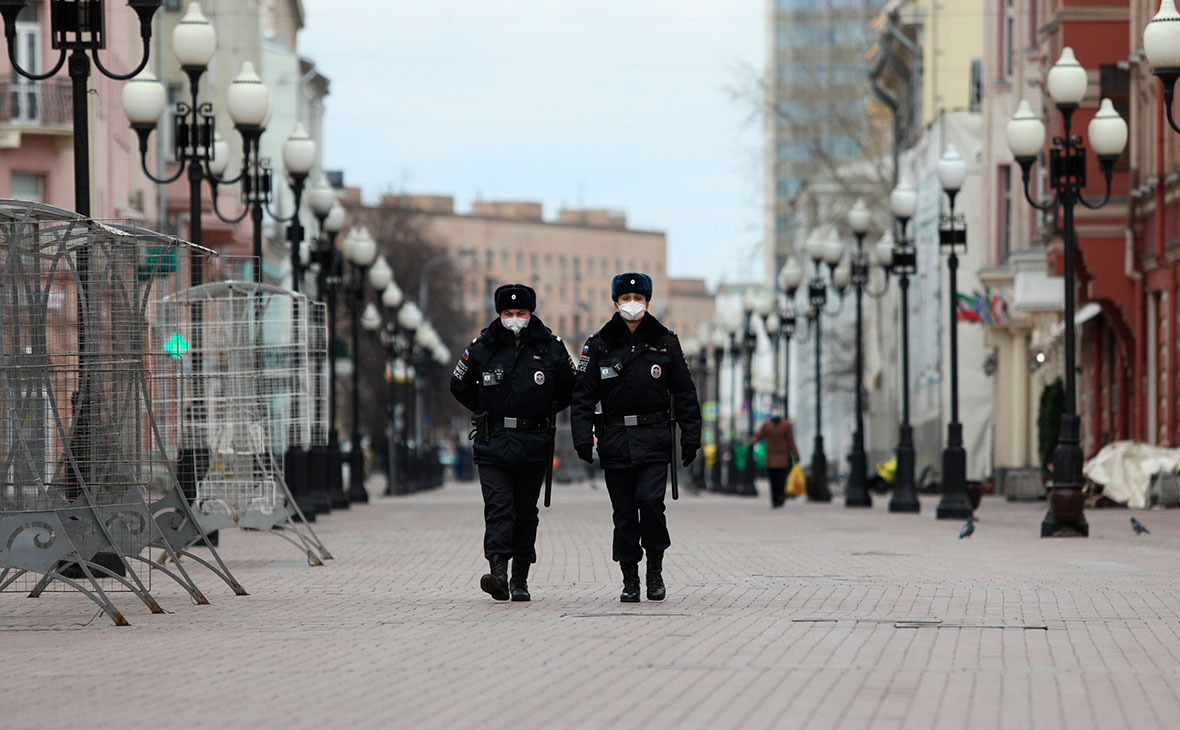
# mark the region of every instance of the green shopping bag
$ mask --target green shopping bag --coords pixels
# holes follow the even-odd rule
[[[766,446],[764,441],[759,441],[753,446],[754,458],[756,467],[760,469],[765,468],[766,458]]]

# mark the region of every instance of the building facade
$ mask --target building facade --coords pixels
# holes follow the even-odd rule
[[[489,323],[496,315],[492,297],[497,286],[518,281],[532,286],[538,294],[538,316],[565,341],[575,356],[583,341],[614,314],[609,292],[612,277],[619,272],[638,271],[651,275],[654,289],[652,312],[662,320],[671,309],[671,297],[666,270],[667,242],[664,232],[628,229],[623,212],[599,209],[561,209],[554,220],[544,218],[542,204],[524,201],[475,201],[469,214],[457,213],[451,196],[385,196],[381,205],[407,208],[421,224],[424,237],[448,251],[462,275],[462,305],[474,323]]]

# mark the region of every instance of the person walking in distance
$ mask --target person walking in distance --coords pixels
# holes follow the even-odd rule
[[[533,289],[520,283],[498,287],[493,297],[498,316],[462,354],[452,374],[450,389],[455,398],[473,413],[474,462],[477,466],[483,495],[485,524],[484,553],[491,570],[480,579],[480,588],[497,600],[530,601],[527,581],[530,567],[536,560],[535,543],[539,519],[538,500],[551,456],[551,419],[570,404],[574,382],[574,365],[563,343],[535,316],[536,295]],[[507,574],[509,558],[512,562],[511,580]]]
[[[798,452],[793,436],[792,422],[775,412],[768,421],[763,422],[759,429],[750,440],[751,446],[761,441],[765,443],[765,465],[770,483],[771,507],[776,508],[782,507],[786,499],[785,487],[788,473],[794,461],[798,459]]]
[[[678,338],[648,311],[653,292],[651,277],[641,273],[626,273],[615,276],[610,289],[616,311],[611,320],[586,341],[580,358],[571,411],[572,436],[579,458],[592,463],[595,438],[612,506],[614,530],[612,556],[620,565],[623,577],[622,603],[641,600],[638,567],[646,552],[647,564],[646,588],[648,600],[662,601],[667,594],[662,574],[663,556],[671,543],[665,516],[665,495],[669,464],[675,453],[669,420],[674,417],[679,426],[683,466],[689,466],[700,448],[701,414],[695,387]]]

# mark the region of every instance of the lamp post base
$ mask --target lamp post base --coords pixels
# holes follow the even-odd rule
[[[807,498],[809,502],[831,502],[831,493],[827,483],[827,462],[823,447],[823,438],[818,434],[815,438],[815,443],[806,486]]]
[[[897,457],[898,469],[892,497],[889,504],[889,511],[901,513],[920,513],[920,504],[917,497],[914,481],[914,470],[915,454],[912,437],[912,428],[908,425],[903,425],[900,430],[899,444],[897,450]]]
[[[1084,515],[1085,495],[1081,488],[1083,456],[1080,444],[1080,421],[1077,414],[1062,414],[1058,441],[1054,453],[1054,473],[1049,495],[1049,509],[1041,525],[1041,537],[1088,537],[1089,529]]]
[[[369,502],[369,497],[364,485],[364,461],[363,452],[355,448],[350,451],[349,460],[350,470],[349,489],[347,494],[348,502],[362,504]]]
[[[349,509],[350,503],[347,494],[344,490],[342,469],[343,465],[343,455],[337,442],[331,440],[326,449],[327,478],[325,484],[332,509]]]
[[[859,445],[854,448],[850,457],[850,473],[845,489],[845,507],[872,508],[872,500],[867,487],[867,474],[866,455]],[[859,444],[860,437],[858,433],[854,438],[854,442]]]
[[[306,519],[310,522],[315,520],[317,505],[312,494],[311,483],[309,478],[311,474],[311,456],[309,452],[298,446],[291,446],[283,456],[284,472],[288,490]]]
[[[942,455],[942,480],[941,497],[936,512],[936,519],[967,519],[974,511],[967,494],[966,481],[966,457],[962,442],[962,424],[952,421],[948,426],[947,442]]]

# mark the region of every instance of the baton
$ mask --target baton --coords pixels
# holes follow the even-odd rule
[[[549,508],[551,504],[552,483],[553,471],[553,464],[555,453],[556,425],[557,411],[555,405],[552,410],[550,428],[550,442],[548,452],[548,459],[545,482],[544,503],[545,508]]]
[[[674,501],[679,499],[677,467],[676,427],[674,395],[670,394],[669,423],[672,442],[671,463],[671,494]]]

